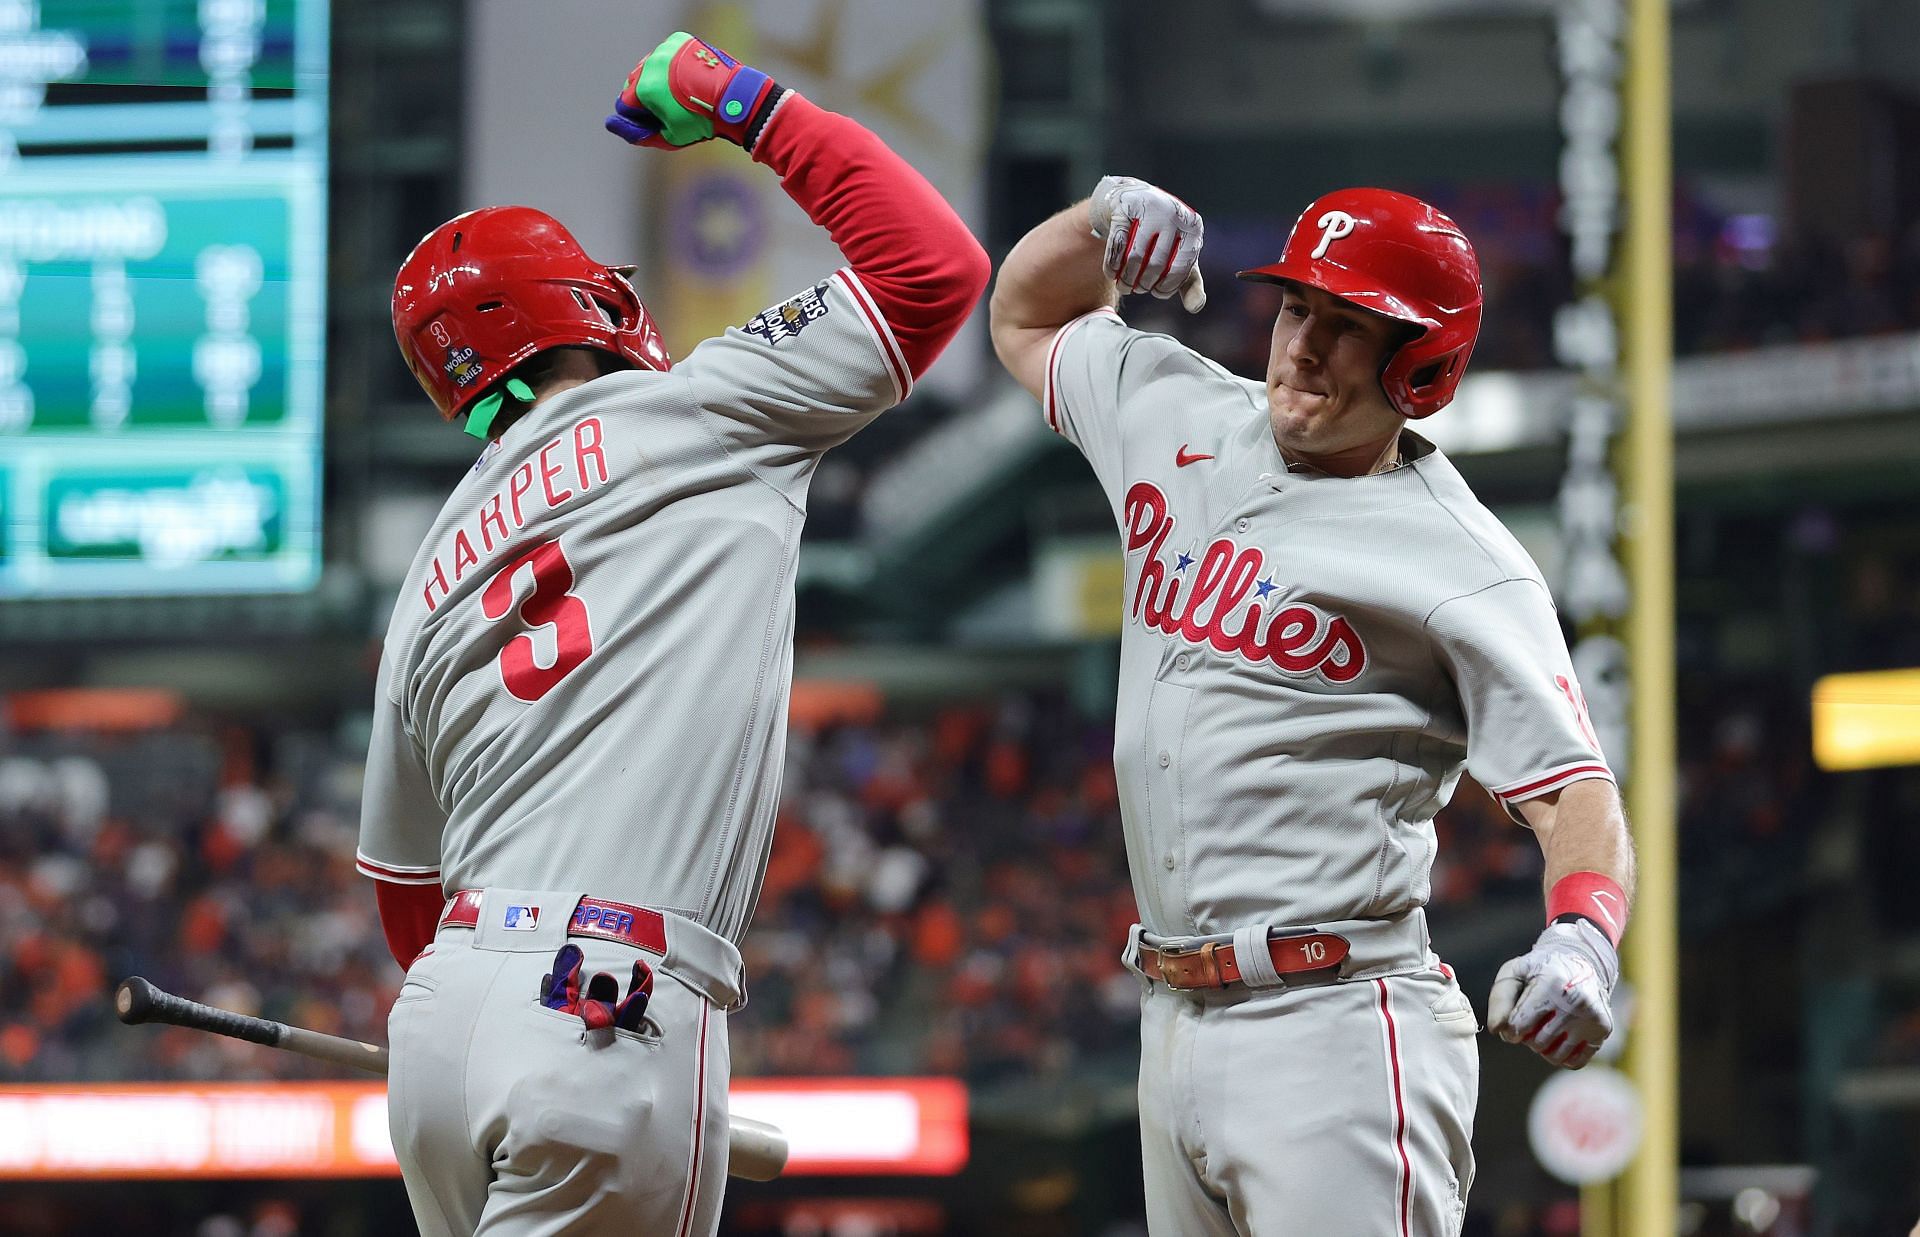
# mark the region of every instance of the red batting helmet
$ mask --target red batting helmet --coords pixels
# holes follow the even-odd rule
[[[1394,409],[1410,419],[1430,416],[1450,402],[1463,375],[1481,323],[1482,291],[1478,262],[1472,245],[1454,220],[1415,197],[1376,188],[1354,188],[1329,193],[1312,203],[1296,222],[1276,263],[1240,272],[1240,278],[1268,282],[1294,282],[1324,291],[1361,307],[1419,328],[1420,333],[1398,348],[1383,367],[1380,382]]]
[[[545,350],[563,346],[584,346],[611,352],[642,368],[666,372],[672,364],[653,320],[625,276],[590,258],[564,226],[542,211],[522,206],[483,208],[457,216],[424,237],[404,261],[396,278],[392,304],[393,330],[410,370],[447,420],[463,412],[520,363]]]

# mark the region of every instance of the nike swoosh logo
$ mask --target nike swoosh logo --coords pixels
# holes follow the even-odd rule
[[[1619,926],[1617,921],[1607,905],[1608,901],[1614,900],[1614,894],[1602,891],[1592,891],[1589,895],[1595,905],[1597,911],[1605,919],[1606,923],[1617,931]]]
[[[1185,467],[1198,461],[1215,459],[1214,455],[1204,454],[1190,454],[1187,449],[1187,444],[1182,444],[1176,454],[1176,467]]]

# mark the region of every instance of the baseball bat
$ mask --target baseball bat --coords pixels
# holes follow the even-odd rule
[[[213,1007],[166,991],[137,975],[120,983],[115,994],[115,1010],[120,1021],[128,1025],[155,1022],[206,1031],[341,1064],[385,1077],[389,1068],[388,1048]],[[790,1151],[784,1133],[771,1124],[736,1116],[730,1118],[728,1173],[732,1176],[755,1181],[771,1181],[784,1170]]]

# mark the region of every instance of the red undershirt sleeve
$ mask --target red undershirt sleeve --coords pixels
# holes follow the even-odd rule
[[[445,898],[438,885],[402,884],[375,879],[379,919],[391,953],[404,971],[432,941]]]

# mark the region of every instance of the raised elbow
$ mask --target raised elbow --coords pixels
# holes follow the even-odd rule
[[[1011,345],[1013,338],[1025,324],[1019,292],[1010,286],[1007,269],[1003,264],[999,280],[995,282],[988,303],[989,332],[996,351],[1004,362],[1006,358],[1005,349]]]
[[[992,276],[992,265],[990,257],[969,231],[962,247],[962,273],[967,291],[967,304],[976,306],[985,292]]]

